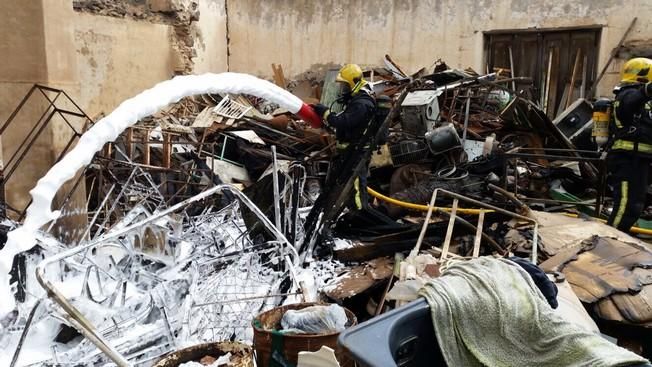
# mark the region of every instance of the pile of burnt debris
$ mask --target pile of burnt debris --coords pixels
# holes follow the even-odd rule
[[[98,153],[79,178],[86,188],[88,226],[63,230],[54,223],[39,235],[39,245],[14,260],[13,280],[18,307],[1,321],[0,346],[15,364],[56,364],[64,360],[90,364],[124,361],[147,366],[171,351],[199,342],[234,341],[252,342],[251,322],[260,312],[291,302],[329,302],[346,306],[361,321],[376,317],[414,298],[410,291],[437,276],[448,261],[488,257],[516,257],[527,259],[549,273],[570,304],[574,316],[640,354],[650,353],[652,316],[652,252],[642,239],[648,230],[637,228],[638,239],[600,222],[612,209],[605,185],[604,159],[592,139],[592,104],[580,98],[552,121],[531,97],[527,78],[452,69],[442,63],[409,76],[386,56],[386,66],[363,72],[376,94],[377,113],[360,142],[349,146],[339,171],[329,170],[336,143],[329,131],[317,129],[277,105],[250,95],[217,94],[191,96],[137,123]],[[274,82],[309,103],[321,103],[336,111],[342,109],[335,69],[322,79],[287,83],[276,65]],[[349,204],[357,173],[368,167],[368,206],[358,211]],[[78,202],[65,201],[61,213],[76,213]]]

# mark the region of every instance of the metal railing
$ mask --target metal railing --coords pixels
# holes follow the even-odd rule
[[[34,101],[39,94],[45,99],[46,104],[42,113],[13,154],[8,159],[4,160],[4,173],[2,190],[4,194],[4,187],[19,167],[37,140],[45,131],[55,117],[60,117],[71,131],[72,135],[56,158],[55,163],[59,161],[69,151],[73,144],[93,122],[93,121],[64,90],[49,87],[38,84],[34,84],[0,128],[0,137],[4,134],[9,127],[13,126],[19,113],[24,110],[29,101]],[[7,208],[15,212],[20,222],[23,218],[27,207],[31,204],[31,199],[25,208],[13,208],[7,204]],[[84,122],[80,132],[71,122],[69,118],[81,118]],[[67,109],[64,104],[71,105],[74,109]]]

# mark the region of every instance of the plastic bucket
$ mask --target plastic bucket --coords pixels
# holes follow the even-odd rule
[[[343,367],[354,366],[353,361],[337,346],[337,340],[340,333],[318,334],[280,335],[274,331],[280,329],[280,321],[287,310],[296,310],[319,304],[315,303],[302,303],[283,306],[278,307],[260,314],[256,317],[252,323],[254,331],[254,337],[253,341],[257,365],[259,367],[269,367],[274,349],[280,350],[282,358],[293,365],[297,365],[298,353],[302,351],[308,351],[313,352],[318,350],[323,346],[327,346],[333,349],[340,364]],[[348,320],[346,326],[347,328],[357,324],[357,320],[354,314],[346,308],[345,310]],[[274,346],[273,338],[282,338],[280,341],[281,347]],[[276,340],[277,345],[279,344],[279,339]]]

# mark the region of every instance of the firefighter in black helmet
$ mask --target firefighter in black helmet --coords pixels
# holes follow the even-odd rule
[[[363,77],[362,69],[357,64],[347,64],[339,70],[336,81],[342,83],[344,88],[344,111],[332,114],[329,108],[321,104],[312,105],[315,111],[323,120],[328,127],[334,128],[337,142],[337,155],[331,162],[329,177],[334,177],[334,173],[342,166],[343,153],[348,147],[361,139],[375,115],[376,105],[374,94],[369,84]],[[357,177],[354,182],[354,196],[353,200],[355,207],[359,210],[368,208],[367,182],[367,174],[369,161],[361,172],[357,172]],[[327,178],[327,185],[331,184]]]
[[[615,91],[616,95],[614,103],[613,140],[608,152],[607,165],[609,173],[609,183],[612,187],[614,195],[614,207],[608,221],[609,224],[623,231],[628,231],[638,219],[645,206],[648,183],[648,176],[649,166],[652,161],[652,82],[652,60],[645,58],[635,58],[626,62],[621,73],[621,82]]]

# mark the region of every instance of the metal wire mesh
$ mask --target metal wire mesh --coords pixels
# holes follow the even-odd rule
[[[213,257],[220,257],[228,253],[236,251],[241,251],[252,244],[241,228],[244,224],[240,217],[238,202],[234,203],[217,212],[210,212],[192,217],[187,217],[186,222],[188,223],[179,239],[196,245],[195,253],[205,255],[198,258],[199,263],[213,261]]]
[[[235,340],[248,341],[252,339],[251,320],[261,311],[275,306],[282,300],[278,294],[281,283],[289,278],[287,244],[282,235],[276,235],[274,241],[265,241],[263,235],[253,241],[241,216],[240,205],[246,205],[271,233],[275,230],[264,216],[240,192],[225,186],[237,199],[219,211],[210,204],[215,201],[190,199],[166,210],[151,214],[144,208],[137,206],[129,212],[100,239],[53,256],[45,266],[50,265],[50,276],[65,277],[67,284],[79,284],[82,291],[75,291],[66,302],[83,308],[83,312],[105,340],[135,365],[147,364],[158,356],[181,345],[195,341],[216,341]],[[108,357],[86,340],[65,351],[53,352],[53,358],[45,362],[59,362],[61,358],[94,365],[108,362]],[[146,238],[147,229],[160,231],[166,257],[157,257],[146,247],[136,245],[136,238]],[[49,315],[64,323],[78,322],[58,307]]]
[[[272,248],[271,250],[248,253],[238,257],[231,263],[216,267],[215,271],[209,274],[202,275],[203,280],[197,283],[191,291],[192,303],[188,309],[185,326],[189,331],[192,337],[205,342],[230,340],[251,341],[253,336],[251,326],[251,321],[260,312],[278,301],[276,296],[268,297],[276,292],[282,273],[274,270],[275,264],[279,258]]]

